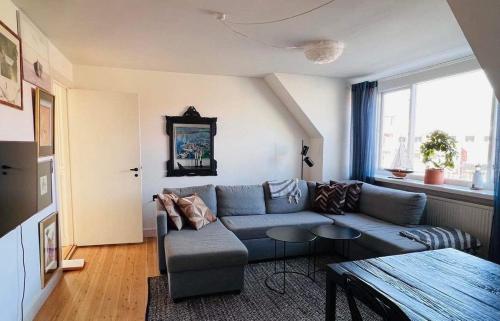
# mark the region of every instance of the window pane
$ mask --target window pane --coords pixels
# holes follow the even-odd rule
[[[483,71],[481,70],[416,84],[416,99],[415,140],[413,158],[414,170],[418,173],[423,173],[426,166],[422,163],[419,148],[426,135],[437,129],[443,130],[457,139],[458,155],[455,162],[455,169],[447,171],[446,176],[448,178],[471,181],[476,165],[480,165],[485,173],[488,165],[493,94],[492,89]]]
[[[380,155],[380,168],[391,168],[396,157],[398,150],[403,143],[406,149],[407,147],[409,128],[410,98],[411,94],[410,89],[406,89],[384,93],[382,95],[383,112],[382,125],[382,131]]]

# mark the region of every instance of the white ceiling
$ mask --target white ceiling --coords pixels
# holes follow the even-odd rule
[[[339,0],[305,16],[279,23],[263,25],[239,26],[240,30],[262,40],[286,46],[296,45],[308,40],[331,39],[345,41],[346,47],[343,56],[336,62],[326,65],[315,65],[306,60],[301,52],[270,48],[235,35],[218,22],[208,11],[221,11],[227,13],[231,19],[242,21],[254,21],[279,18],[307,10],[327,0],[43,0],[13,0],[16,4],[40,27],[60,50],[74,63],[79,64],[180,72],[256,76],[277,72],[297,73],[350,78],[375,73],[420,60],[456,58],[471,51],[445,0]]]

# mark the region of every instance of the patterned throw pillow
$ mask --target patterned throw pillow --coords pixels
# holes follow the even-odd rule
[[[189,196],[183,197],[178,199],[177,204],[188,221],[191,226],[195,229],[198,230],[212,222],[215,222],[217,219],[203,201],[197,194],[194,194]]]
[[[158,196],[166,211],[167,212],[170,225],[174,227],[178,230],[182,229],[185,223],[185,219],[182,215],[177,205],[177,202],[179,198],[176,194],[172,193],[168,193],[166,194],[159,194]]]
[[[361,194],[361,188],[363,184],[362,182],[354,182],[350,183],[344,183],[348,185],[345,202],[343,209],[344,210],[348,212],[357,212],[359,208],[359,201]],[[330,181],[330,185],[341,184],[343,184],[335,181]]]
[[[315,196],[313,202],[313,208],[318,212],[334,214],[339,215],[343,214],[342,208],[344,207],[347,189],[348,189],[348,185],[344,184],[336,184],[332,185],[316,183],[316,187]]]

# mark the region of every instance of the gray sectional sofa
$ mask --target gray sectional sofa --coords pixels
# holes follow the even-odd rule
[[[167,273],[170,295],[174,300],[185,297],[223,292],[239,291],[243,288],[244,266],[249,262],[274,258],[274,242],[265,235],[267,229],[277,226],[299,226],[306,228],[324,224],[335,224],[351,227],[361,231],[362,237],[352,242],[346,255],[350,258],[356,259],[420,251],[426,250],[425,246],[400,236],[399,232],[421,224],[426,201],[425,194],[407,192],[380,187],[363,183],[360,201],[360,212],[341,215],[332,215],[316,213],[311,208],[315,187],[313,182],[299,181],[302,196],[297,204],[290,204],[287,199],[271,199],[268,185],[216,186],[211,185],[182,188],[165,188],[163,192],[172,192],[184,197],[196,192],[217,217],[217,221],[197,231],[188,228],[180,231],[168,229],[167,216],[161,204],[157,200],[157,232],[159,264],[161,273]],[[287,256],[306,255],[308,248],[307,244],[290,244],[287,248]],[[323,241],[318,247],[323,250],[331,247],[331,243]],[[277,253],[282,253],[280,247]]]

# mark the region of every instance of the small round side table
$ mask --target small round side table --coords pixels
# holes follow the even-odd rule
[[[334,224],[330,224],[326,225],[321,225],[311,228],[310,230],[316,237],[332,240],[342,240],[342,255],[345,259],[349,255],[350,245],[350,241],[358,238],[362,235],[359,231],[352,228],[339,226]],[[314,243],[314,255],[313,264],[314,268],[313,273],[313,278],[315,281],[316,265],[316,243]]]
[[[316,235],[304,228],[289,226],[291,227],[277,227],[271,228],[266,231],[266,235],[270,238],[274,240],[274,272],[266,278],[265,283],[267,287],[271,290],[281,294],[284,294],[286,290],[286,275],[291,273],[301,275],[307,277],[312,280],[310,268],[311,260],[311,243],[316,239]],[[286,271],[286,249],[287,243],[308,243],[308,249],[307,274],[300,271]],[[281,290],[271,287],[268,283],[270,278],[278,274],[283,274],[283,286]],[[277,271],[277,263],[278,259],[277,252],[277,242],[279,241],[283,242],[283,271]]]

